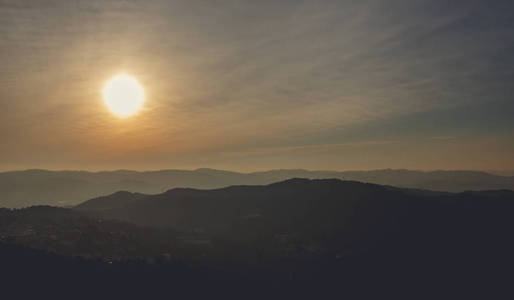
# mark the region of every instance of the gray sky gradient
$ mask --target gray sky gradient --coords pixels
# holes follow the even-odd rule
[[[150,169],[211,167],[247,171],[275,168],[347,169],[396,168],[513,170],[514,166],[514,6],[513,1],[371,0],[358,1],[184,0],[177,1],[107,0],[72,1],[68,0],[0,1],[0,170],[32,168],[70,169]],[[101,93],[104,84],[112,76],[123,71],[132,74],[144,85],[147,96],[144,109],[137,116],[119,120],[105,108]]]

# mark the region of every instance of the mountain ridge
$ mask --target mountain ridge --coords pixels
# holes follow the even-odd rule
[[[110,194],[122,190],[147,194],[157,194],[176,187],[183,187],[205,189],[212,189],[235,185],[263,185],[285,180],[291,178],[303,178],[318,179],[333,178],[358,181],[405,188],[449,192],[462,192],[468,190],[490,190],[505,189],[514,190],[514,177],[500,176],[481,171],[417,171],[402,169],[395,170],[389,169],[362,171],[315,171],[300,169],[281,169],[249,173],[244,173],[204,168],[193,170],[174,170],[136,171],[124,170],[91,172],[85,171],[53,171],[37,169],[21,171],[0,172],[0,207],[16,208],[37,205],[49,205],[66,206],[75,205],[87,200]]]
[[[284,220],[297,218],[304,219],[314,218],[319,223],[324,223],[315,216],[327,215],[337,219],[335,212],[345,214],[362,209],[373,216],[374,212],[365,210],[368,205],[375,207],[389,206],[380,211],[380,218],[386,218],[389,210],[392,216],[397,215],[393,208],[396,207],[401,210],[414,210],[423,215],[441,205],[451,204],[456,207],[460,205],[465,206],[477,199],[481,200],[514,199],[514,192],[509,190],[498,190],[455,193],[444,193],[420,190],[404,189],[388,186],[337,179],[316,179],[294,178],[266,185],[240,185],[208,190],[185,188],[174,188],[160,194],[141,195],[136,199],[124,192],[120,200],[119,193],[90,200],[76,206],[74,210],[91,212],[101,217],[117,219],[145,226],[171,227],[186,230],[197,228],[226,230],[236,220],[252,215],[281,222]],[[420,208],[424,206],[428,207],[426,213]],[[295,223],[295,228],[304,226]]]

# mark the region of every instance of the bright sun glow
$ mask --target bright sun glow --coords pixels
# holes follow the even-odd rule
[[[131,76],[124,74],[120,74],[110,79],[107,83],[103,91],[104,99],[106,104],[111,111],[118,116],[124,118],[135,114],[142,106],[144,99],[144,92],[142,86]]]

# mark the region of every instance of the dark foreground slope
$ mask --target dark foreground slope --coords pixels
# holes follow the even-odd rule
[[[33,249],[0,243],[0,264],[2,268],[2,295],[10,299],[193,299],[385,299],[511,299],[514,294],[511,287],[512,279],[507,266],[502,266],[503,271],[492,265],[486,266],[472,262],[468,265],[444,261],[433,263],[433,259],[408,264],[388,255],[359,257],[349,261],[330,262],[326,258],[302,265],[288,263],[289,275],[284,277],[270,276],[269,272],[230,265],[221,270],[214,267],[197,266],[179,262],[159,262],[151,264],[138,262],[119,262],[108,264],[104,262],[57,255]],[[308,280],[295,275],[301,272],[313,274]]]
[[[514,189],[514,177],[497,176],[483,172],[465,171],[442,171],[426,172],[403,170],[349,171],[344,172],[324,171],[292,170],[275,170],[263,172],[247,173],[240,173],[208,169],[191,170],[168,170],[143,172],[127,171],[98,172],[30,170],[0,173],[0,207],[7,207],[16,208],[37,205],[53,205],[61,206],[74,205],[92,198],[110,194],[122,190],[141,193],[156,194],[175,187],[184,187],[206,189],[219,188],[235,185],[262,185],[297,177],[314,179],[333,178],[343,179],[409,188],[426,189],[438,191],[460,192],[470,190]]]
[[[114,261],[147,258],[155,258],[177,247],[177,232],[170,229],[154,229],[137,226],[130,223],[113,220],[103,220],[99,218],[91,218],[70,209],[44,206],[40,206],[23,209],[0,209],[0,242],[34,248],[69,256],[76,256],[107,261]]]

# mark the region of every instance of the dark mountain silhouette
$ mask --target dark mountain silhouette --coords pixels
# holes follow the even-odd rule
[[[37,170],[17,171],[0,173],[0,207],[7,207],[16,208],[37,205],[71,206],[93,198],[114,193],[121,190],[140,193],[157,194],[176,187],[182,187],[206,189],[220,188],[235,185],[262,185],[293,178],[309,178],[313,179],[334,178],[352,180],[408,188],[440,191],[459,192],[474,190],[514,189],[514,177],[497,176],[483,172],[465,171],[442,171],[426,172],[403,170],[349,171],[344,172],[324,171],[290,170],[275,170],[263,172],[247,173],[240,173],[208,169],[199,169],[194,171],[178,170],[169,170],[140,172],[123,170],[107,172],[64,171],[53,171]]]
[[[230,223],[242,220],[264,220],[268,222],[279,221],[283,224],[290,222],[295,229],[303,226],[294,222],[309,221],[313,224],[326,222],[332,218],[336,222],[346,216],[353,217],[362,212],[376,212],[375,219],[379,214],[389,217],[395,215],[402,211],[427,214],[430,209],[436,210],[452,205],[456,207],[464,205],[476,198],[484,199],[484,207],[488,198],[492,203],[498,199],[512,199],[514,192],[506,190],[467,192],[455,194],[406,189],[334,179],[314,180],[296,178],[264,186],[235,186],[212,190],[202,190],[183,188],[172,189],[162,194],[148,195],[121,192],[87,201],[74,208],[79,211],[89,211],[104,217],[127,220],[141,225],[168,226],[188,230],[195,228],[210,230],[214,228],[225,227]],[[319,220],[309,219],[316,217],[323,218]],[[366,210],[373,207],[372,211]]]
[[[293,252],[316,255],[324,253],[343,256],[353,253],[361,253],[376,247],[407,255],[430,249],[430,253],[447,253],[447,249],[460,249],[462,255],[481,250],[488,252],[494,249],[496,255],[512,247],[512,243],[504,238],[514,227],[511,213],[514,208],[514,192],[508,190],[458,193],[438,193],[406,190],[385,186],[333,179],[325,180],[293,179],[264,186],[236,186],[215,190],[173,189],[159,195],[149,195],[136,200],[128,197],[126,202],[120,201],[119,194],[115,194],[112,200],[108,197],[89,201],[77,206],[74,210],[87,212],[90,216],[127,221],[146,226],[169,227],[185,232],[199,232],[210,238],[218,238],[248,247],[259,247],[276,243],[282,243]]]
[[[146,198],[148,195],[143,194],[139,193],[133,193],[125,191],[120,191],[113,194],[92,199],[80,204],[80,210],[94,210],[99,211],[104,210],[108,210],[113,208],[122,207],[138,200]]]
[[[208,297],[215,290],[235,292],[239,299],[245,295],[281,299],[304,296],[325,298],[329,295],[372,297],[400,294],[410,299],[445,297],[508,295],[510,282],[507,278],[514,264],[514,244],[510,238],[513,228],[514,192],[506,190],[445,193],[406,189],[334,179],[317,180],[292,179],[263,186],[235,186],[212,190],[177,188],[154,196],[122,192],[88,201],[73,209],[41,207],[14,210],[0,209],[0,257],[6,261],[2,269],[21,278],[26,273],[24,284],[44,282],[43,288],[52,281],[62,283],[64,288],[78,285],[68,274],[78,274],[74,279],[121,294],[131,295],[136,286],[143,294],[155,291],[169,295],[203,293]],[[50,265],[54,270],[48,279],[34,279],[35,274],[42,274]],[[38,252],[24,247],[37,248],[46,252]],[[315,294],[306,293],[310,288]]]

